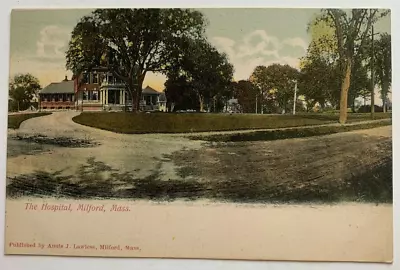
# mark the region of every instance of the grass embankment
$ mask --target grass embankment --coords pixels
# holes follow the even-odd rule
[[[23,121],[36,117],[40,117],[43,116],[52,114],[47,112],[44,112],[40,113],[32,113],[22,114],[8,115],[8,128],[14,129],[18,129]]]
[[[268,141],[285,139],[298,138],[327,135],[332,134],[351,131],[363,129],[367,129],[390,125],[391,125],[391,120],[383,120],[375,122],[346,125],[326,126],[311,127],[303,128],[295,128],[275,130],[260,131],[248,132],[244,133],[224,134],[220,134],[205,136],[191,136],[188,138],[195,140],[199,140],[219,142],[229,142],[252,141]]]
[[[83,113],[73,118],[76,123],[92,127],[120,133],[132,134],[149,133],[183,133],[196,132],[219,131],[245,130],[250,129],[267,129],[293,127],[328,124],[338,122],[338,114],[310,114],[288,115],[265,115],[243,114],[230,115],[228,114],[209,114],[205,113],[183,114],[152,113],[148,114],[142,113],[135,114],[131,113],[108,112],[106,113]],[[370,114],[348,114],[348,123],[370,120]],[[384,119],[391,118],[391,113],[376,113],[375,119]]]

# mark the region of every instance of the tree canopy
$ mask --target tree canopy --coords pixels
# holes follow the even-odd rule
[[[187,43],[188,46],[185,49],[180,60],[176,62],[176,66],[167,73],[168,80],[173,82],[177,78],[185,78],[185,80],[197,97],[200,111],[204,111],[207,104],[209,110],[217,111],[217,104],[220,105],[232,96],[230,85],[232,81],[234,68],[229,62],[226,54],[221,53],[206,40],[204,39],[198,39]]]
[[[33,97],[37,94],[41,87],[38,79],[34,76],[28,73],[29,74],[18,74],[13,77],[10,81],[9,86],[9,96],[12,100],[9,110],[25,110],[31,105],[31,101]]]
[[[243,114],[244,113],[255,113],[256,107],[260,107],[259,100],[258,101],[256,97],[257,97],[259,91],[257,87],[251,82],[247,80],[241,80],[237,82],[233,82],[232,85],[235,97],[237,97],[238,101],[238,102],[241,106]],[[258,104],[255,103],[257,102]]]
[[[376,40],[374,51],[375,60],[374,65],[374,70],[377,84],[379,84],[381,88],[381,96],[383,103],[383,108],[386,112],[386,107],[389,90],[391,86],[392,82],[392,74],[391,51],[391,35],[386,33],[382,33],[377,41]]]
[[[257,66],[254,70],[251,76],[251,81],[257,86],[259,90],[262,103],[261,112],[267,111],[272,112],[275,102],[281,110],[286,111],[288,103],[293,100],[293,96],[294,92],[295,82],[299,77],[299,72],[294,68],[288,65],[272,64],[267,67],[263,66]]]

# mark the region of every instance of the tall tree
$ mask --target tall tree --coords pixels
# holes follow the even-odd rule
[[[66,68],[76,73],[90,69],[105,62],[113,75],[123,81],[133,100],[133,111],[138,111],[143,82],[148,72],[157,72],[166,73],[177,59],[179,59],[189,40],[203,38],[206,22],[201,12],[188,9],[97,9],[88,16],[83,17],[74,28],[66,56]]]
[[[186,51],[183,54],[181,61],[178,61],[176,66],[168,73],[168,77],[176,77],[177,75],[185,77],[187,82],[192,86],[198,99],[200,111],[204,111],[207,104],[209,111],[212,107],[215,112],[216,110],[216,104],[220,103],[222,96],[230,96],[231,94],[227,93],[231,88],[230,86],[232,81],[233,73],[233,67],[229,62],[226,54],[218,52],[206,39],[201,40],[199,39],[187,43]]]
[[[356,112],[355,104],[356,98],[357,98],[371,92],[371,80],[368,76],[368,74],[370,67],[368,64],[365,64],[363,59],[360,54],[358,57],[354,59],[354,63],[352,67],[352,73],[350,85],[348,94],[351,108],[352,108],[352,112]]]
[[[335,30],[335,34],[339,57],[339,62],[341,74],[341,86],[340,113],[339,122],[343,124],[347,119],[348,97],[348,93],[350,86],[351,75],[354,58],[362,51],[368,38],[368,34],[373,24],[380,18],[387,15],[390,11],[386,10],[381,10],[375,9],[371,10],[365,9],[353,9],[349,11],[337,9],[324,9],[315,21],[316,23],[322,20],[328,23]]]
[[[328,101],[332,104],[336,104],[338,97],[336,74],[335,64],[328,63],[319,57],[314,57],[312,60],[308,61],[302,66],[299,81],[299,94],[304,95],[309,106],[313,106],[317,103],[323,108]]]
[[[14,76],[11,80],[9,84],[9,97],[13,100],[12,104],[14,108],[10,108],[8,109],[24,110],[28,108],[31,103],[32,98],[37,94],[41,87],[38,79],[34,76],[28,73],[29,74],[19,74]]]
[[[240,104],[243,113],[255,113],[256,107],[256,102],[258,101],[256,97],[258,94],[258,90],[256,86],[254,84],[247,80],[241,80],[239,81],[234,83],[235,92],[235,96],[238,100],[239,105]]]
[[[388,99],[389,90],[391,86],[392,77],[391,48],[391,35],[387,34],[388,33],[384,33],[380,35],[380,37],[375,43],[375,49],[374,47],[375,54],[374,73],[375,71],[377,82],[381,88],[381,96],[383,104],[383,109],[386,113],[387,97]]]
[[[185,76],[174,77],[170,76],[166,81],[164,85],[165,85],[165,92],[167,99],[167,105],[171,113],[177,110],[181,110],[194,109],[198,110],[199,108],[196,94],[192,86],[187,80]]]
[[[263,110],[267,100],[268,100],[269,96],[268,95],[271,88],[269,81],[267,69],[267,67],[263,66],[257,66],[254,70],[250,77],[250,82],[254,84],[258,89],[257,98],[257,102],[261,103],[260,104],[260,109],[262,115],[263,111]]]
[[[278,103],[280,108],[285,111],[287,111],[288,104],[293,100],[295,82],[299,77],[299,72],[294,68],[288,65],[272,64],[271,66],[265,67],[260,66],[255,69],[252,76],[253,80],[260,90],[263,102],[262,105],[265,104],[265,101],[274,100]]]

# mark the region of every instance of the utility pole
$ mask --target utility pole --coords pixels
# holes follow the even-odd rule
[[[375,94],[374,87],[375,89],[374,66],[374,26],[372,23],[371,29],[372,33],[371,37],[372,43],[372,47],[371,66],[371,119],[374,119],[375,107],[374,109],[375,103]],[[371,8],[370,10],[370,17],[371,15]]]
[[[294,96],[293,110],[293,114],[294,116],[296,112],[296,108],[297,94],[297,81],[295,81]]]

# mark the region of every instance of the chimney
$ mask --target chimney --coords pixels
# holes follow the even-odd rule
[[[64,81],[68,81],[67,75],[65,75],[65,77]]]

